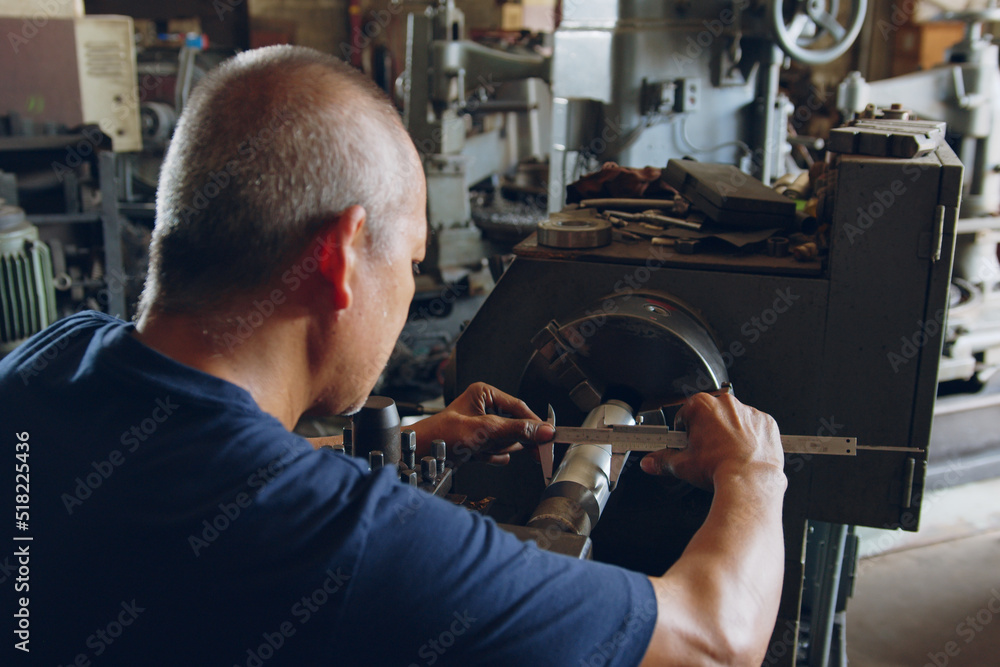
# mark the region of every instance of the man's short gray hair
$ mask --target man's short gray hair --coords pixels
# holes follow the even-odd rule
[[[365,229],[371,252],[383,256],[391,243],[392,219],[401,208],[416,162],[413,146],[389,100],[371,81],[338,59],[307,48],[280,45],[242,53],[219,66],[198,85],[182,115],[161,170],[148,276],[140,305],[140,314],[150,308],[166,313],[192,313],[229,308],[231,299],[269,284],[336,215],[353,205],[363,206],[367,214]]]

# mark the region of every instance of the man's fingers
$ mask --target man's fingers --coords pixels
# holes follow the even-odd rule
[[[661,451],[651,452],[642,458],[640,462],[640,466],[643,471],[649,474],[658,475],[673,475],[673,470],[671,466],[671,459],[680,452],[673,450],[666,449]]]
[[[541,420],[523,401],[500,390],[490,386],[489,391],[494,409],[504,412],[516,418],[522,419]]]
[[[525,419],[496,418],[491,439],[496,449],[516,443],[532,444],[536,445],[551,441],[555,434],[553,427],[545,422]]]

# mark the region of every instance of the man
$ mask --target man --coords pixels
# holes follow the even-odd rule
[[[709,516],[675,567],[652,578],[608,565],[552,555],[518,541],[481,517],[400,483],[389,470],[370,475],[362,462],[313,447],[289,431],[307,410],[349,414],[362,404],[389,356],[414,290],[411,266],[424,257],[425,195],[421,163],[394,110],[365,79],[334,59],[303,48],[275,47],[241,54],[207,76],[190,99],[163,166],[149,273],[135,327],[97,313],[83,313],[54,324],[0,362],[0,424],[30,465],[30,587],[17,594],[29,597],[25,650],[54,664],[197,665],[509,665],[760,664],[777,611],[783,562],[780,509],[785,483],[777,429],[772,419],[727,397],[693,396],[677,416],[688,426],[690,448],[646,456],[643,471],[675,475],[716,492]],[[487,385],[473,385],[445,411],[416,425],[421,450],[434,438],[480,448],[481,456],[501,464],[516,450],[550,440],[554,433],[521,402]],[[486,414],[492,407],[514,418]]]

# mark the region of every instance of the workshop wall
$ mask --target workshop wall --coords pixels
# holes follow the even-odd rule
[[[340,55],[340,45],[349,41],[348,0],[249,0],[249,7],[252,29],[273,32],[291,32],[291,42],[326,52]]]

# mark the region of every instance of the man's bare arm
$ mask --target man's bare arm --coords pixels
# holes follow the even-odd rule
[[[707,518],[680,558],[662,577],[651,577],[658,604],[658,620],[642,665],[761,665],[775,620],[781,591],[784,560],[781,508],[786,482],[782,469],[783,459],[777,427],[772,418],[743,405],[728,395],[716,398],[703,394],[692,397],[677,417],[687,425],[690,445],[686,450],[650,454],[641,465],[648,472],[670,472],[703,488],[714,488],[715,495]]]

